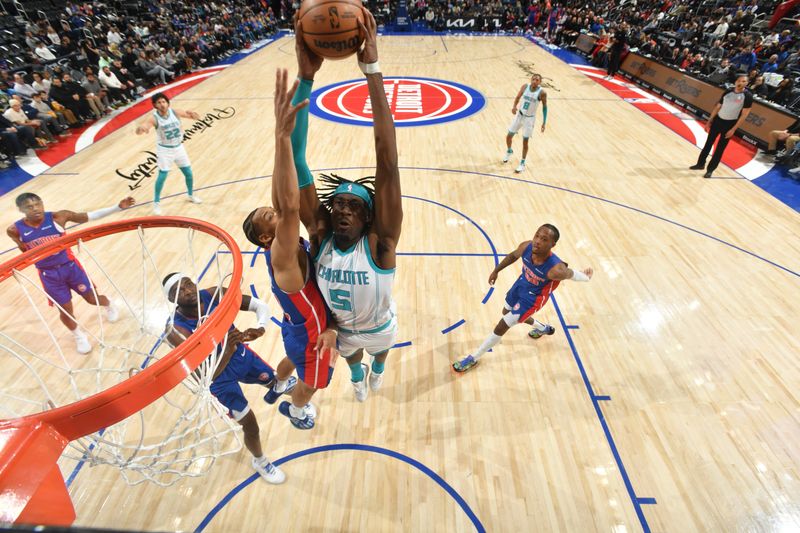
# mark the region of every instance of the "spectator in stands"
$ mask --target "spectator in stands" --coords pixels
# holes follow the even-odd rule
[[[729,23],[730,17],[728,16],[720,19],[719,22],[714,30],[711,34],[711,38],[716,40],[723,39],[727,34],[729,30]]]
[[[9,103],[10,107],[3,113],[3,117],[14,124],[15,127],[23,127],[25,126],[33,128],[37,143],[41,146],[45,146],[49,142],[54,142],[54,138],[42,121],[29,119],[22,110],[21,100],[13,99]]]
[[[15,73],[14,76],[14,82],[13,89],[15,93],[30,99],[35,92],[37,92],[30,84],[26,83],[21,73]]]
[[[78,86],[80,90],[76,92],[74,83],[66,84],[61,78],[54,76],[52,80],[52,85],[49,92],[49,98],[71,111],[78,121],[87,120],[92,114],[87,101],[82,95],[86,92]]]
[[[162,84],[166,84],[168,75],[171,78],[175,74],[152,61],[152,51],[149,55],[142,51],[139,55],[137,65],[145,75],[154,78],[159,78]]]
[[[731,59],[731,64],[735,67],[745,71],[751,71],[757,64],[757,59],[756,55],[751,47],[744,47],[740,53]]]
[[[77,53],[79,47],[70,38],[70,37],[65,35],[61,40],[61,43],[58,49],[59,55],[64,56]]]
[[[112,45],[118,46],[122,43],[123,39],[122,35],[118,31],[117,25],[112,25],[108,32],[106,36],[109,46]]]
[[[34,49],[38,43],[39,40],[35,37],[32,31],[26,31],[25,34],[25,42],[29,49]]]
[[[752,83],[748,87],[755,97],[762,98],[766,98],[768,93],[768,86],[764,82],[764,75],[758,75]]]
[[[785,153],[791,153],[800,139],[800,119],[791,124],[786,130],[772,130],[769,134],[769,140],[767,149],[764,153],[772,155],[777,153],[777,146],[779,142],[785,142]]]
[[[66,125],[62,128],[55,116],[47,113],[41,113],[34,103],[38,97],[41,101],[41,96],[37,93],[33,95],[33,100],[24,103],[21,98],[17,94],[12,97],[19,101],[22,107],[23,113],[31,120],[38,120],[42,122],[42,130],[50,132],[51,137],[55,135],[62,136],[67,136],[64,132]]]
[[[133,93],[138,93],[140,88],[137,85],[135,76],[126,68],[125,68],[120,60],[116,59],[112,63],[110,70],[117,78],[127,90],[133,91]],[[141,92],[145,91],[141,88]]]
[[[92,70],[87,66],[86,76],[80,86],[87,92],[86,97],[90,102],[90,107],[93,100],[95,107],[102,113],[110,111],[110,103],[108,97],[108,93],[102,86]]]
[[[713,43],[706,55],[706,57],[709,61],[717,63],[720,62],[725,55],[725,49],[721,45],[721,40],[716,39]]]
[[[627,24],[623,22],[617,28],[609,44],[609,58],[606,79],[613,79],[613,78],[619,69],[622,59],[623,54],[626,52],[627,43],[628,39]]]
[[[728,58],[723,58],[720,64],[714,68],[714,69],[708,77],[709,81],[718,85],[723,85],[730,82],[735,72],[735,71],[731,66]]]
[[[134,96],[134,89],[124,85],[111,70],[110,67],[107,66],[102,68],[98,76],[101,85],[106,89],[113,100],[128,103]]]
[[[44,73],[38,72],[33,72],[32,76],[33,80],[32,86],[36,92],[43,92],[47,95],[51,86],[51,82],[49,78],[50,74],[46,70]]]
[[[50,51],[43,41],[40,41],[34,51],[35,54],[43,60],[48,62],[56,60],[56,56]]]
[[[53,118],[61,132],[66,132],[68,128],[68,123],[64,114],[56,111],[45,101],[45,94],[41,92],[33,95],[33,99],[30,105],[39,112],[39,116],[45,115]]]
[[[786,76],[779,84],[775,91],[770,97],[770,100],[781,105],[788,105],[792,98],[792,92],[794,83],[792,79]]]
[[[761,73],[764,74],[772,72],[776,72],[778,69],[778,55],[774,54],[770,56],[768,61],[763,65],[761,69]]]
[[[61,39],[55,29],[51,25],[47,25],[47,37],[52,45],[57,47],[61,45]]]
[[[9,149],[10,155],[15,156],[25,155],[28,148],[33,148],[38,149],[43,148],[36,142],[33,128],[26,126],[17,126],[0,114],[0,137],[7,145]]]

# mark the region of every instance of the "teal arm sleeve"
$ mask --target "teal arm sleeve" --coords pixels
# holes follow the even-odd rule
[[[298,184],[300,189],[306,188],[313,184],[313,177],[306,161],[306,151],[308,128],[308,116],[309,114],[308,105],[297,113],[296,120],[296,124],[291,136],[291,140],[293,156],[296,171],[298,178]],[[292,100],[292,104],[295,105],[310,97],[313,84],[313,80],[305,80],[301,79],[297,90]]]
[[[548,109],[546,105],[544,106],[543,107],[543,124],[546,124],[547,120]]]

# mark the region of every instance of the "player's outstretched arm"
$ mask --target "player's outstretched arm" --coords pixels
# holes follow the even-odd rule
[[[292,152],[300,190],[300,219],[307,230],[312,244],[318,245],[325,235],[317,235],[320,230],[320,214],[324,219],[329,217],[327,211],[320,208],[320,203],[314,183],[314,179],[307,162],[306,157],[309,117],[308,107],[304,107],[297,114],[296,123],[291,136]],[[313,87],[313,81],[316,74],[321,67],[323,59],[312,51],[306,44],[303,37],[303,29],[295,14],[295,47],[298,69],[299,86],[292,100],[292,104],[297,104],[309,98]]]
[[[517,246],[519,247],[504,257],[491,273],[488,281],[491,286],[495,284],[499,272],[517,261],[522,255],[527,246],[530,244],[530,241],[526,241]]]
[[[153,128],[157,126],[156,125],[155,118],[150,114],[145,120],[138,124],[135,131],[137,135],[146,134]]]
[[[545,91],[541,91],[540,96],[540,100],[542,103],[542,110],[543,120],[541,128],[541,132],[544,133],[546,128],[547,119],[548,113],[547,98],[547,94]]]
[[[583,270],[574,270],[570,268],[569,269],[565,263],[559,263],[550,269],[548,273],[548,279],[561,281],[568,280],[588,282],[593,277],[593,269],[590,267]]]
[[[395,259],[394,252],[400,236],[403,216],[395,127],[385,93],[382,75],[378,63],[377,40],[377,25],[373,16],[367,9],[362,7],[365,23],[358,23],[365,36],[364,46],[357,54],[359,65],[366,75],[373,112],[373,127],[375,140],[376,162],[375,189],[375,216],[374,225],[380,244],[384,251],[382,268],[394,268]]]
[[[61,210],[53,213],[53,217],[56,222],[63,227],[67,222],[82,223],[99,219],[128,208],[135,204],[135,199],[132,197],[126,197],[116,205],[87,212],[75,212],[68,210]]]
[[[298,257],[299,226],[300,222],[299,212],[300,200],[296,173],[292,156],[291,133],[294,128],[296,115],[300,109],[308,104],[307,100],[293,106],[291,102],[299,83],[296,79],[292,86],[288,88],[288,70],[279,68],[276,75],[276,84],[274,101],[275,117],[275,158],[272,187],[272,202],[277,214],[277,221],[274,239],[271,246],[271,260],[276,284],[285,292],[295,292],[302,288],[304,281]]]
[[[173,109],[176,115],[181,118],[187,118],[195,120],[200,120],[200,116],[197,112],[189,110],[185,110]]]

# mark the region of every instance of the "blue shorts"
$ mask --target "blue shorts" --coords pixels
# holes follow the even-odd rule
[[[57,267],[49,269],[39,269],[39,276],[45,291],[58,305],[63,305],[71,301],[71,289],[83,296],[92,293],[92,284],[82,266],[73,260]]]
[[[239,383],[258,384],[268,387],[274,379],[274,370],[252,350],[244,345],[240,345],[223,371],[211,384],[210,391],[222,405],[228,409],[228,414],[238,422],[250,411],[248,404]]]
[[[518,322],[522,323],[545,305],[557,283],[550,283],[541,292],[531,291],[532,286],[527,281],[518,279],[507,293],[505,300],[505,306],[510,312],[518,317]]]

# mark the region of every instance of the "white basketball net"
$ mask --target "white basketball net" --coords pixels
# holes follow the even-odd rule
[[[171,272],[182,271],[202,288],[228,286],[231,274],[230,250],[219,240],[193,229],[155,228],[145,230],[139,227],[137,231],[127,231],[89,243],[79,241],[74,249],[91,280],[102,289],[92,288],[95,299],[103,292],[117,307],[120,318],[109,324],[104,308],[87,304],[73,292],[74,319],[89,338],[94,348],[88,355],[78,354],[72,334],[60,323],[56,309],[48,309],[48,302],[61,309],[43,290],[33,267],[12,273],[16,283],[9,280],[0,287],[1,301],[13,303],[16,319],[0,326],[0,353],[5,375],[0,392],[0,418],[15,418],[75,402],[125,380],[166,355],[172,348],[165,342],[165,326],[176,310],[161,290],[161,280]],[[212,352],[199,368],[166,395],[143,410],[106,429],[71,442],[59,463],[65,471],[85,461],[90,465],[109,464],[119,469],[126,482],[133,485],[148,481],[167,487],[185,476],[201,476],[210,469],[217,457],[237,452],[242,446],[238,425],[228,417],[226,410],[210,392],[211,381],[225,346]],[[195,249],[202,249],[210,261],[199,271]],[[140,255],[140,279],[136,279],[135,255]],[[101,245],[114,238],[112,252]],[[129,251],[121,258],[119,250]],[[148,247],[148,238],[156,241]]]

